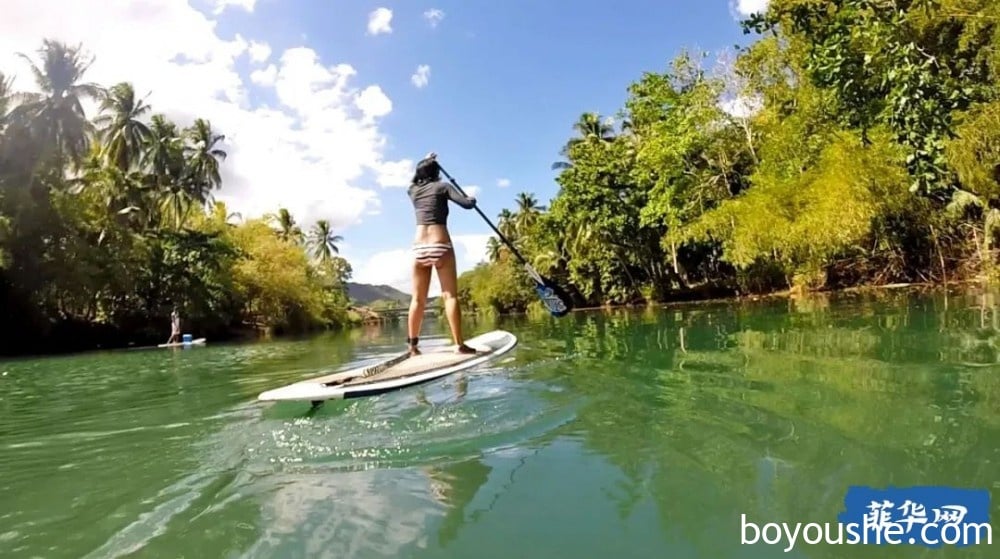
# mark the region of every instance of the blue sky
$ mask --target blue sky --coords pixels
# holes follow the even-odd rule
[[[413,214],[402,183],[415,161],[431,150],[462,186],[475,186],[481,207],[492,219],[522,191],[532,192],[545,205],[558,191],[550,165],[572,133],[571,126],[584,110],[612,115],[623,106],[627,86],[645,71],[662,71],[683,48],[718,52],[749,40],[738,27],[737,13],[767,5],[763,0],[541,2],[524,0],[465,2],[454,0],[401,1],[255,0],[142,0],[127,8],[111,8],[97,0],[79,0],[57,24],[54,11],[29,0],[13,0],[7,25],[0,22],[0,64],[17,64],[5,55],[15,49],[34,50],[43,35],[82,41],[97,57],[92,78],[104,83],[123,78],[154,92],[148,101],[179,120],[207,115],[229,138],[226,183],[221,198],[250,217],[286,204],[305,224],[324,216],[342,226],[343,254],[352,262],[357,280],[407,287],[406,251],[413,235]],[[480,256],[490,228],[474,213],[452,206],[451,230],[458,239],[461,269],[469,269]],[[420,64],[430,68],[425,87],[417,87],[411,79]],[[381,32],[371,33],[368,21],[379,8],[383,12]],[[444,16],[432,22],[424,15],[431,9]],[[342,73],[343,83],[330,85]]]
[[[519,191],[531,191],[544,202],[556,194],[555,173],[548,169],[571,134],[571,127],[581,113],[590,109],[611,115],[624,104],[627,85],[648,70],[660,70],[685,46],[715,51],[746,40],[725,0],[703,2],[623,1],[616,7],[604,0],[578,0],[570,3],[511,0],[503,2],[467,2],[446,0],[426,2],[342,2],[333,9],[324,1],[281,2],[261,1],[252,15],[237,14],[227,23],[232,31],[260,25],[260,35],[274,44],[311,46],[328,62],[349,61],[367,81],[379,83],[393,102],[393,112],[381,122],[389,140],[389,157],[417,159],[432,149],[460,185],[479,185],[480,206],[492,219]],[[392,250],[408,243],[412,233],[412,213],[403,189],[382,192],[383,213],[345,231],[353,250]],[[490,230],[475,213],[452,208],[452,232],[486,234]],[[382,6],[392,9],[391,34],[366,35],[368,13]],[[428,86],[418,90],[409,80],[419,64],[431,66]],[[433,7],[446,14],[434,29],[426,23],[422,14]],[[499,189],[497,179],[508,178],[511,186]]]

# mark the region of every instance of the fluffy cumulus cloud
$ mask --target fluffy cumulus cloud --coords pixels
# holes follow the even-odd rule
[[[411,77],[411,81],[415,87],[422,88],[428,85],[430,74],[430,65],[419,65],[415,72]]]
[[[275,84],[278,70],[276,64],[270,64],[265,68],[258,68],[253,70],[250,75],[250,79],[255,85],[268,87]]]
[[[386,141],[379,129],[380,119],[392,111],[392,102],[377,84],[365,84],[351,64],[321,60],[315,51],[302,47],[272,53],[269,44],[239,35],[221,37],[211,9],[237,6],[251,11],[253,0],[220,0],[206,5],[207,12],[200,12],[184,1],[167,0],[39,2],[31,0],[5,0],[0,26],[0,71],[16,76],[15,89],[35,89],[26,66],[14,53],[22,52],[35,57],[43,36],[82,46],[95,60],[85,78],[106,85],[128,80],[153,108],[185,126],[200,116],[209,119],[214,129],[227,137],[223,145],[229,156],[222,166],[223,188],[216,196],[247,217],[258,216],[286,206],[305,226],[320,218],[330,219],[336,228],[343,228],[380,209],[376,189],[363,187],[366,173],[380,186],[405,186],[411,161],[386,161],[382,155]],[[250,97],[274,100],[271,105],[251,104]],[[252,65],[246,77],[237,70],[237,63]],[[247,94],[251,85],[263,89],[261,96]]]
[[[214,0],[214,5],[213,14],[218,15],[230,7],[241,8],[248,12],[253,12],[256,4],[256,0]],[[139,5],[142,2],[132,2]]]
[[[384,163],[379,167],[376,179],[379,185],[383,187],[404,187],[408,186],[415,170],[416,163],[410,159],[404,159],[397,161]]]
[[[462,234],[453,236],[453,240],[456,246],[459,247],[459,269],[468,269],[488,259],[488,252],[487,245],[491,234]]]
[[[406,293],[412,293],[412,254],[409,249],[398,249],[378,252],[367,258],[349,258],[354,265],[354,282],[389,285]],[[490,234],[453,234],[452,238],[457,258],[457,265],[459,272],[470,269],[480,262],[485,261],[488,257],[487,244]],[[433,276],[428,296],[433,297],[440,295],[440,287],[436,276]]]
[[[445,13],[441,10],[436,8],[427,9],[423,14],[424,19],[427,20],[431,27],[435,27],[444,19]]]
[[[359,93],[356,100],[357,105],[367,119],[375,119],[385,116],[391,112],[392,108],[392,103],[378,85],[370,85]]]
[[[255,63],[262,63],[268,60],[272,52],[271,47],[265,42],[250,41],[248,49],[251,61]]]
[[[379,7],[369,14],[367,29],[369,34],[376,35],[383,33],[387,34],[392,32],[391,23],[393,13],[389,8]]]
[[[757,13],[766,12],[770,0],[734,0],[734,7],[739,14],[743,16],[748,16]]]

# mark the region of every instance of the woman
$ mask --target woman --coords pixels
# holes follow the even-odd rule
[[[171,344],[179,342],[181,338],[180,316],[176,306],[174,306],[171,313],[171,334],[166,343]]]
[[[457,291],[457,275],[455,254],[447,227],[448,205],[449,200],[466,209],[475,208],[476,199],[464,195],[450,183],[442,181],[435,154],[431,153],[418,164],[408,192],[414,208],[416,220],[416,231],[413,248],[413,291],[408,320],[408,343],[410,355],[420,354],[417,348],[422,321],[425,310],[432,269],[436,269],[445,305],[445,311],[451,330],[453,339],[459,353],[475,353],[474,349],[465,345],[461,330],[461,315]]]

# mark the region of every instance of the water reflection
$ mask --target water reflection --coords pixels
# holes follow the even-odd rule
[[[424,469],[430,481],[429,492],[438,503],[444,507],[446,511],[438,529],[437,546],[446,547],[454,541],[462,526],[466,521],[467,513],[466,509],[482,486],[486,483],[493,468],[482,461],[478,456],[472,459],[436,466],[430,466]]]
[[[426,492],[427,478],[418,470],[383,469],[339,473],[335,475],[280,475],[268,482],[274,489],[263,496],[260,523],[262,530],[261,536],[243,556],[264,558],[279,557],[341,558],[346,557],[397,557],[405,546],[425,547],[431,508]]]
[[[1000,489],[1000,324],[994,292],[925,294],[901,290],[573,314],[563,319],[468,319],[468,332],[500,327],[514,331],[522,342],[506,359],[443,381],[366,400],[332,403],[309,415],[303,407],[260,406],[252,400],[261,390],[397,352],[405,334],[400,325],[362,334],[164,354],[107,355],[4,364],[0,388],[0,503],[0,543],[15,557],[209,556],[214,557],[792,557],[827,558],[856,557],[993,557],[986,548],[948,549],[800,546],[794,549],[740,546],[740,514],[759,522],[835,522],[848,485],[951,485]],[[52,421],[54,412],[73,421]]]
[[[833,522],[843,507],[843,495],[849,485],[908,485],[937,484],[998,489],[1000,433],[1000,369],[994,352],[1000,331],[995,323],[996,298],[987,293],[933,298],[900,291],[877,296],[848,295],[658,310],[655,314],[614,312],[577,316],[570,324],[554,322],[536,326],[536,336],[560,339],[576,355],[577,373],[558,376],[575,397],[589,400],[578,413],[578,431],[586,444],[614,463],[635,488],[646,487],[659,505],[664,530],[681,530],[696,541],[702,557],[735,553],[739,514],[744,512],[761,521]],[[812,557],[922,557],[922,548],[843,548],[817,546],[802,551]],[[963,551],[962,557],[993,556],[981,548]],[[934,556],[957,556],[957,549],[933,550]],[[632,505],[634,490],[621,498],[622,508]],[[706,533],[705,525],[717,523],[721,532]],[[1000,507],[994,499],[993,516],[1000,515]],[[788,556],[776,549],[768,557]]]

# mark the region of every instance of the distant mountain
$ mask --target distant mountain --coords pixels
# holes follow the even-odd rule
[[[348,297],[360,305],[368,305],[376,301],[397,301],[404,305],[408,305],[412,296],[388,285],[376,285],[347,282]]]
[[[387,302],[392,302],[394,307],[409,307],[412,296],[388,285],[376,285],[347,282],[348,296],[357,306],[372,306],[372,303],[378,303],[375,307],[384,307]],[[428,297],[427,307],[437,306],[439,297]]]

